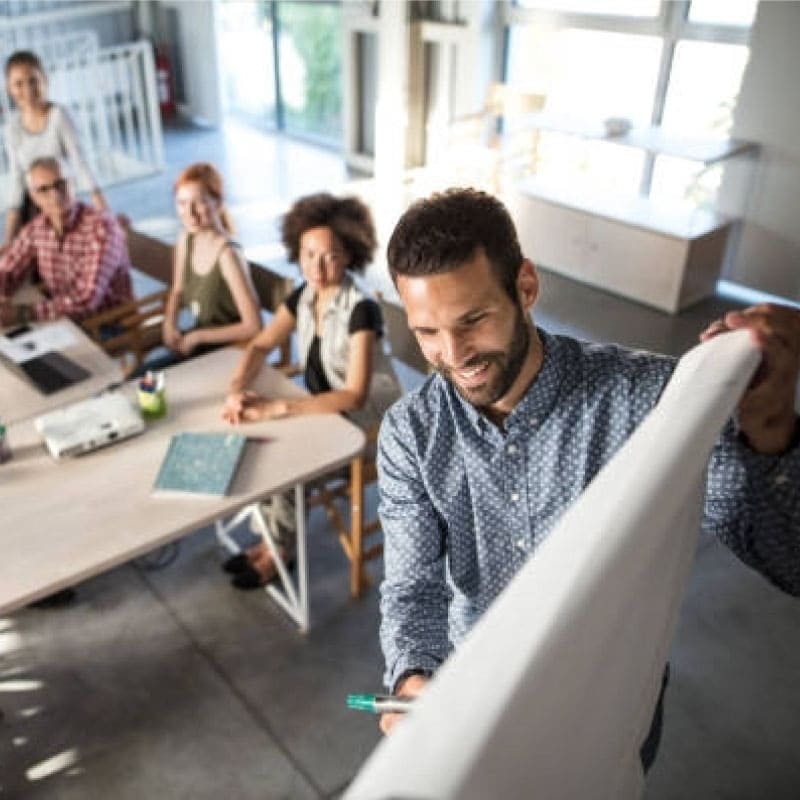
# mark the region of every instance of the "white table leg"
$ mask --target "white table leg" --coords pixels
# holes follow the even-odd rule
[[[308,575],[305,494],[303,484],[297,484],[294,489],[295,495],[297,584],[292,579],[284,558],[262,513],[260,503],[255,503],[243,509],[229,521],[217,520],[216,525],[217,537],[221,544],[233,553],[239,552],[239,548],[230,535],[230,531],[248,518],[252,520],[270,552],[280,580],[281,587],[270,584],[265,587],[266,592],[295,622],[302,633],[306,633],[309,626]]]

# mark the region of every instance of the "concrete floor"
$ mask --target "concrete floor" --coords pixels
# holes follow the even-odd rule
[[[0,725],[0,798],[296,798],[338,797],[379,738],[374,719],[344,709],[346,693],[379,689],[382,664],[377,638],[377,592],[374,585],[359,602],[348,599],[345,561],[318,510],[310,518],[311,631],[301,637],[263,594],[233,591],[218,568],[221,556],[211,530],[201,530],[183,540],[174,562],[159,570],[132,563],[83,583],[76,604],[58,611],[26,609],[0,620],[0,705],[6,714]],[[662,748],[648,781],[646,799],[795,800],[800,794],[800,603],[776,591],[714,540],[702,541],[674,646]],[[174,228],[170,184],[181,165],[208,158],[225,170],[233,213],[248,246],[275,243],[275,218],[291,198],[308,191],[337,187],[348,177],[335,155],[233,126],[222,132],[175,129],[167,134],[168,169],[159,176],[108,190],[111,205],[152,230]],[[538,323],[551,330],[678,354],[690,346],[705,323],[731,304],[715,298],[674,318],[544,272],[542,297],[534,313]]]

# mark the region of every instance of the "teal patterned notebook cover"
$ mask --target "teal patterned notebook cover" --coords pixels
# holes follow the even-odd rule
[[[172,437],[153,488],[153,493],[158,495],[189,494],[217,497],[227,494],[243,453],[247,438],[237,434],[215,433],[181,433]]]

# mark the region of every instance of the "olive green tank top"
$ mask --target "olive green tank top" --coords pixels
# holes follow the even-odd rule
[[[220,266],[220,258],[223,250],[229,245],[236,247],[235,243],[229,242],[221,248],[209,273],[205,275],[199,275],[192,269],[193,251],[193,234],[188,234],[183,275],[183,304],[188,307],[195,320],[194,326],[198,328],[219,327],[240,322],[241,318]]]

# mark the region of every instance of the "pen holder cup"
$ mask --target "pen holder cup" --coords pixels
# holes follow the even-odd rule
[[[139,389],[137,392],[139,407],[144,418],[150,420],[160,419],[167,414],[167,403],[165,389],[150,391]]]

